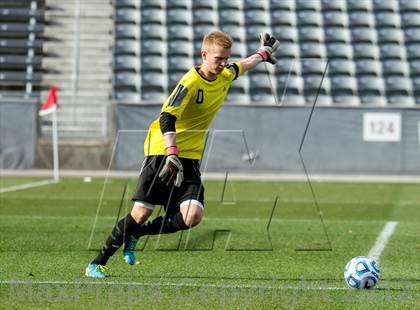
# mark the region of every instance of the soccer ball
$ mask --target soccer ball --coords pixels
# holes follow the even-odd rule
[[[347,264],[344,269],[344,277],[347,284],[350,288],[361,289],[371,289],[375,287],[379,280],[380,276],[380,270],[376,262],[372,258],[365,256],[358,256],[351,259]]]

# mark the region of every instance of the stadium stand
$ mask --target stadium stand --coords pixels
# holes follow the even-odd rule
[[[18,0],[14,1],[0,1],[0,100],[10,97],[19,98],[39,98],[39,93],[41,89],[42,73],[42,56],[44,21],[44,5],[43,1],[33,1]]]
[[[195,63],[199,64],[201,39],[208,32],[219,28],[231,34],[236,43],[232,51],[232,59],[239,59],[254,51],[258,43],[257,34],[262,31],[271,31],[282,43],[278,53],[280,61],[263,79],[264,67],[258,68],[254,74],[249,74],[244,83],[233,84],[226,102],[245,103],[262,99],[269,104],[268,95],[275,88],[276,95],[288,104],[310,103],[316,89],[316,78],[321,76],[328,58],[329,68],[321,91],[322,103],[355,106],[368,104],[397,106],[400,99],[402,106],[415,106],[419,92],[418,86],[420,51],[420,10],[418,1],[404,0],[312,0],[267,0],[263,1],[233,0],[192,1],[188,0],[147,1],[125,0],[115,2],[115,22],[114,74],[134,72],[160,72],[160,76],[155,82],[161,81],[162,86],[149,88],[141,86],[142,93],[130,95],[129,98],[156,98],[157,89],[170,92],[184,72]],[[135,56],[156,55],[157,66],[152,66],[143,60],[139,62],[129,57],[121,58],[122,54]],[[114,79],[114,98],[119,101],[128,96],[121,95],[118,79]],[[281,87],[291,87],[285,90]]]

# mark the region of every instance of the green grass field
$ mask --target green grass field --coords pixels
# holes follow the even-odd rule
[[[417,309],[420,302],[420,195],[419,184],[363,183],[313,183],[314,188],[331,244],[331,250],[307,184],[303,182],[267,182],[233,181],[226,184],[225,191],[223,182],[205,181],[206,216],[200,225],[189,231],[170,235],[140,239],[137,254],[142,264],[126,266],[119,251],[109,260],[109,277],[102,280],[84,278],[85,265],[95,256],[114,224],[121,203],[121,217],[131,208],[130,195],[122,195],[126,183],[130,194],[135,185],[135,180],[112,179],[107,182],[100,202],[104,182],[101,178],[85,184],[81,179],[65,179],[60,183],[0,194],[0,309],[289,309]],[[387,221],[397,221],[398,225],[380,257],[381,281],[373,291],[347,289],[343,277],[343,268],[351,257],[368,254]],[[1,178],[0,189],[37,180],[31,179]]]

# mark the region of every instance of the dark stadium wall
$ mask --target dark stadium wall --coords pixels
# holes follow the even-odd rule
[[[315,109],[301,150],[301,154],[310,173],[361,173],[380,174],[384,173],[417,175],[420,171],[418,125],[420,118],[420,109],[320,107]],[[202,163],[202,170],[213,171],[285,172],[292,173],[304,173],[298,152],[310,112],[310,107],[241,106],[225,105],[218,114],[207,138],[205,154]],[[116,151],[114,167],[118,169],[137,169],[142,159],[143,143],[150,122],[157,117],[160,110],[160,106],[131,105],[117,104],[117,127],[120,131]],[[400,115],[401,121],[400,141],[365,141],[363,118],[366,113],[376,113]]]

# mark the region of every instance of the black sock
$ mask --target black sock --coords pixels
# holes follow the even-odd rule
[[[159,216],[152,220],[147,222],[142,225],[138,225],[132,228],[131,233],[136,239],[142,236],[147,235],[167,234],[176,232],[180,230],[185,230],[190,228],[185,224],[182,215],[179,211],[178,213],[166,215],[167,216]]]
[[[122,219],[116,224],[107,240],[106,240],[105,244],[103,248],[96,258],[91,262],[95,264],[105,265],[110,257],[121,247],[124,242],[124,238],[127,238],[131,229],[138,225],[133,218],[129,212],[126,217]]]

